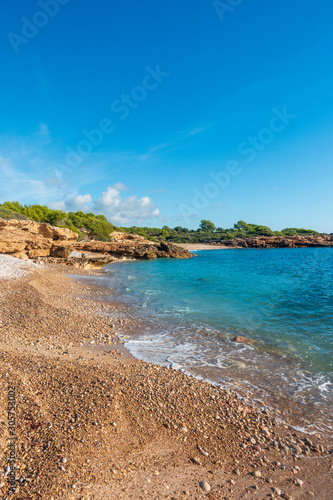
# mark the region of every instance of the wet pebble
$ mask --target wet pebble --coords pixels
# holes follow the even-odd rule
[[[210,492],[211,488],[209,484],[205,481],[201,481],[199,484],[199,485],[201,488],[202,489],[206,492]]]

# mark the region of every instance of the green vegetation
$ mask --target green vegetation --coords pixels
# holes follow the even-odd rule
[[[208,220],[201,220],[199,227],[200,230],[204,232],[214,232],[216,228],[214,224],[210,221]]]
[[[273,231],[269,227],[238,221],[231,229],[216,228],[213,222],[206,220],[201,220],[198,230],[192,230],[179,226],[172,228],[165,226],[161,228],[139,227],[123,227],[119,230],[128,233],[137,234],[150,240],[159,242],[163,240],[180,243],[197,243],[216,242],[222,240],[238,238],[246,238],[262,236],[287,236],[319,234],[315,231],[301,228],[287,228],[281,231]],[[30,219],[39,222],[45,222],[55,226],[68,228],[79,234],[80,238],[88,237],[103,241],[110,241],[110,233],[119,229],[107,220],[104,215],[86,214],[81,211],[66,213],[60,210],[53,210],[41,205],[21,205],[17,202],[5,202],[0,207],[0,218],[7,219]]]
[[[5,207],[4,205],[0,205],[0,218],[3,219],[7,220],[12,219],[27,220],[28,218],[21,214],[10,209]]]
[[[110,238],[110,234],[116,227],[108,221],[104,215],[96,215],[92,213],[85,214],[81,211],[75,213],[73,212],[66,213],[60,210],[52,210],[45,206],[37,205],[21,205],[17,202],[5,202],[0,207],[0,218],[11,219],[15,218],[24,219],[28,219],[39,222],[45,222],[54,226],[67,228],[79,234],[80,239],[86,236],[102,241],[108,241]]]
[[[320,234],[313,230],[290,228],[285,229],[280,232],[271,230],[269,227],[255,224],[249,224],[243,221],[238,221],[233,228],[225,229],[217,227],[209,220],[201,220],[198,230],[192,230],[179,226],[172,229],[165,225],[162,229],[158,228],[138,227],[134,226],[129,228],[120,228],[125,232],[138,234],[154,241],[158,241],[165,240],[178,243],[203,243],[214,242],[222,240],[238,238],[246,238],[264,236],[292,236],[299,235]]]

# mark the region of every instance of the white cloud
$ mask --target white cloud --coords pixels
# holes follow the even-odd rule
[[[92,198],[90,194],[81,195],[77,195],[73,193],[68,193],[63,201],[52,202],[48,203],[49,208],[57,210],[70,211],[86,211],[90,210],[89,204],[92,202]]]
[[[82,195],[75,192],[70,192],[65,195],[65,199],[61,201],[51,202],[47,204],[51,209],[67,211],[83,211],[83,212],[91,210],[90,205],[92,201],[92,198],[90,194],[86,194]]]
[[[99,214],[103,214],[112,222],[116,224],[140,224],[145,220],[160,217],[160,212],[148,196],[143,196],[141,199],[134,195],[126,197],[121,193],[129,189],[121,183],[117,183],[107,188],[96,202],[93,202],[91,194],[86,194],[82,195],[75,192],[67,193],[64,200],[48,203],[49,208],[67,211],[81,211],[86,212],[90,211]]]
[[[53,210],[57,210],[66,211],[66,203],[64,201],[60,201],[58,202],[54,202],[48,203],[48,207]]]
[[[91,203],[92,199],[91,195],[89,194],[85,194],[87,195],[79,195],[72,198],[72,203],[77,206],[81,206],[87,203]]]
[[[159,209],[152,203],[151,199],[147,196],[140,198],[136,196],[130,196],[126,198],[122,197],[121,192],[128,188],[118,183],[113,186],[109,186],[106,191],[102,193],[101,197],[96,202],[93,207],[94,212],[103,213],[108,219],[117,224],[128,224],[126,223],[138,224],[142,223],[144,220],[160,216]]]
[[[118,190],[121,191],[121,190],[126,191],[128,190],[128,187],[127,187],[123,184],[121,182],[117,182],[113,187]]]

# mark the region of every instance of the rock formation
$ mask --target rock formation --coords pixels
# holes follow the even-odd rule
[[[333,247],[333,236],[327,235],[308,235],[306,236],[273,236],[249,238],[241,239],[242,238],[237,238],[230,240],[222,240],[218,243],[215,242],[214,245],[218,244],[223,247],[240,248],[294,248],[317,247]]]
[[[146,241],[144,237],[139,235],[134,234],[124,233],[117,231],[112,231],[114,232],[110,233],[110,239],[112,242],[117,241],[135,240],[140,241]]]
[[[68,229],[53,227],[48,224],[22,220],[0,220],[0,253],[7,254],[23,259],[34,259],[57,263],[60,262],[84,268],[102,267],[111,262],[124,259],[185,258],[191,258],[192,254],[178,246],[167,243],[156,243],[148,241],[140,236],[117,232],[109,243],[94,240],[78,242],[76,234]]]

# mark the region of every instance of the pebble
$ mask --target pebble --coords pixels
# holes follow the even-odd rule
[[[280,496],[285,500],[293,500],[293,496],[292,498],[288,493],[284,493]]]
[[[29,268],[32,268],[36,265],[29,261],[22,261],[21,259],[17,258],[7,255],[0,255],[0,279],[5,279],[18,278],[22,277],[26,275]]]
[[[208,493],[209,491],[210,493],[211,488],[209,484],[205,481],[201,481],[199,484],[199,485],[204,491]]]
[[[198,450],[199,450],[201,454],[207,457],[209,456],[209,453],[205,451],[200,447],[198,445]]]

